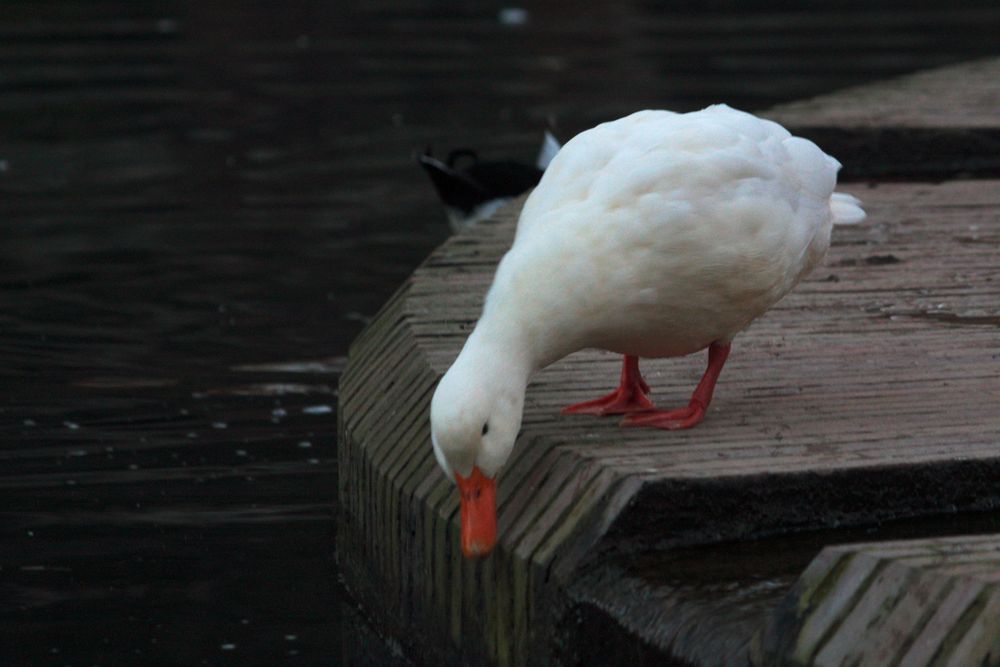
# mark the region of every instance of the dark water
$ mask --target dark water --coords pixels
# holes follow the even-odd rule
[[[473,3],[458,11],[441,2],[175,2],[6,0],[0,14],[0,664],[75,665],[150,664],[389,664],[402,661],[393,642],[378,640],[339,583],[335,561],[337,379],[350,340],[408,273],[448,233],[442,213],[411,155],[425,146],[473,145],[486,155],[529,159],[548,120],[564,138],[588,126],[642,107],[693,109],[718,100],[752,109],[894,74],[996,53],[1000,11],[992,2],[920,3],[830,3],[552,2],[531,8],[523,25],[504,24],[501,3]]]

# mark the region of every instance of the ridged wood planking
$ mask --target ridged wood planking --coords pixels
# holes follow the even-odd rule
[[[448,340],[450,357],[467,334],[482,297],[464,298],[452,281],[423,282],[420,272],[398,293],[352,349],[350,363],[341,380],[342,494],[346,494],[343,555],[349,566],[371,573],[378,581],[367,594],[379,596],[378,606],[403,627],[437,628],[435,641],[471,661],[479,655],[499,664],[524,664],[548,636],[536,630],[544,611],[538,600],[548,585],[548,569],[560,547],[578,537],[584,545],[595,542],[601,531],[575,528],[600,509],[605,498],[615,494],[619,475],[588,464],[582,469],[578,458],[525,436],[518,445],[522,454],[514,461],[498,487],[499,524],[508,546],[480,565],[462,558],[456,541],[457,498],[449,481],[439,472],[430,447],[425,414],[431,390],[445,360],[440,354],[426,354],[418,347]],[[452,269],[463,256],[474,259],[463,271],[486,271],[481,287],[488,286],[488,271],[510,242],[510,220],[505,224],[481,226],[483,241],[472,248],[463,236],[447,244],[425,264],[425,270]],[[443,294],[456,295],[458,303],[442,312],[434,307]],[[352,556],[364,555],[364,563],[350,563]],[[575,549],[577,559],[586,553],[585,545]]]
[[[438,469],[431,452],[426,414],[434,383],[454,359],[478,316],[493,269],[512,239],[517,206],[446,243],[424,263],[355,346],[342,381],[342,478],[358,479],[357,487],[341,482],[353,530],[364,535],[363,552],[386,605],[406,628],[435,628],[454,656],[518,665],[544,654],[547,631],[555,622],[551,597],[593,550],[741,538],[786,530],[997,506],[1000,477],[1000,383],[997,298],[1000,287],[991,223],[1000,213],[1000,184],[988,180],[845,187],[863,199],[871,217],[861,226],[837,228],[827,262],[781,303],[737,339],[707,422],[686,433],[620,429],[614,419],[559,417],[559,406],[606,391],[617,379],[619,358],[596,351],[578,353],[538,374],[527,394],[523,432],[498,488],[500,544],[496,554],[479,565],[463,560],[457,547],[457,495]],[[643,368],[661,405],[685,400],[702,369],[701,354],[678,360],[643,360]]]
[[[872,667],[905,667],[1000,665],[1000,534],[827,547],[805,572],[754,641],[754,662],[762,667],[805,665]]]

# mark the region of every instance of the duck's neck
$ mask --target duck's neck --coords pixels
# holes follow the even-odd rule
[[[484,317],[479,322],[467,342],[462,355],[468,355],[482,371],[492,376],[493,381],[504,384],[506,389],[523,392],[531,375],[539,368],[533,355],[533,351],[522,330],[505,322],[489,317]]]

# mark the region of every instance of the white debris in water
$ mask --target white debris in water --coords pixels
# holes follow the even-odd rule
[[[63,425],[71,430],[76,430],[80,428],[80,426],[78,423],[70,421],[65,421],[64,420]]]
[[[316,458],[310,458],[309,460],[308,458],[308,463],[315,465],[320,463],[320,460]]]
[[[0,160],[0,173],[7,172],[9,169],[9,161],[7,160]]]
[[[227,422],[221,421],[217,421],[212,423],[212,427],[216,429],[222,430],[227,428],[228,426]]]
[[[140,467],[136,464],[131,464],[128,466],[129,470],[138,470],[139,468]]]
[[[243,618],[245,619],[241,619],[240,623],[244,625],[248,625],[250,623],[249,619],[247,619]]]
[[[237,645],[234,643],[224,643],[220,645],[220,649],[224,651],[230,651],[235,650]]]
[[[235,451],[236,456],[245,457],[248,455],[247,450],[241,449],[239,449]]]
[[[22,421],[25,426],[35,426],[36,424],[35,420],[30,419],[26,419]]]
[[[309,441],[301,441],[298,443],[298,447],[303,449],[307,449],[312,447],[312,443]]]
[[[332,413],[333,410],[331,406],[327,405],[317,405],[313,406],[307,406],[301,411],[305,414],[315,415],[326,414]]]
[[[287,383],[255,383],[210,390],[208,393],[212,395],[241,396],[284,396],[292,394],[306,395],[317,394],[336,395],[335,389],[327,384]]]
[[[502,25],[511,26],[518,26],[523,25],[527,22],[529,15],[526,9],[519,7],[504,7],[498,13],[498,20]]]
[[[343,371],[346,366],[347,360],[346,356],[336,356],[316,360],[296,361],[254,364],[246,364],[232,367],[232,370],[242,372],[276,372],[299,373],[338,373]]]
[[[286,634],[283,638],[287,641],[295,641],[298,639],[297,635],[293,634]]]
[[[276,408],[271,411],[272,416],[278,418],[283,417],[287,415],[287,411],[282,408]]]
[[[344,318],[350,321],[355,321],[367,325],[372,321],[372,317],[356,311],[348,311],[344,316]],[[400,116],[400,125],[401,123],[401,115],[395,114]],[[395,122],[395,115],[394,117],[394,124]]]
[[[73,450],[67,453],[67,457],[83,457],[87,456],[88,452],[82,449],[80,450]]]
[[[197,433],[193,432],[189,432],[188,434],[187,432],[187,438],[192,439],[196,439],[199,437]]]

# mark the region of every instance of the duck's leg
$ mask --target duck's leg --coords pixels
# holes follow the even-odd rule
[[[670,411],[659,411],[627,416],[622,422],[622,426],[642,426],[673,430],[690,428],[701,422],[711,401],[714,389],[731,347],[730,343],[712,343],[709,348],[708,366],[692,396],[688,406]]]
[[[600,416],[650,411],[656,408],[648,398],[649,386],[642,377],[638,365],[638,356],[625,355],[623,365],[620,385],[617,390],[601,398],[568,406],[562,409],[562,414],[587,414]]]

